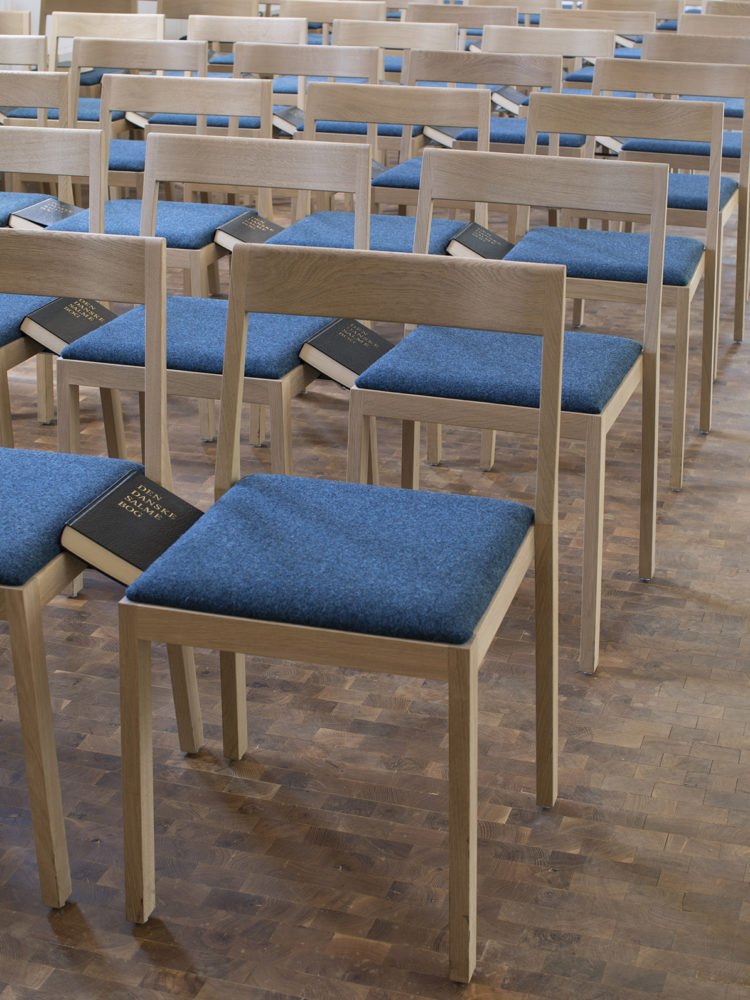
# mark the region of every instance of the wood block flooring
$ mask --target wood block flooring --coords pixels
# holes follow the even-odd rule
[[[694,303],[685,487],[680,494],[669,492],[667,463],[673,316],[665,310],[657,574],[650,584],[637,579],[639,404],[632,401],[610,435],[607,474],[601,667],[594,677],[576,667],[582,508],[581,448],[563,445],[561,476],[560,800],[550,812],[535,806],[533,751],[533,611],[531,582],[526,580],[481,672],[479,901],[479,962],[473,985],[459,989],[446,979],[446,693],[439,683],[254,658],[248,660],[249,753],[231,766],[221,756],[218,656],[206,650],[197,654],[208,744],[193,758],[178,752],[165,653],[156,648],[155,741],[158,906],[148,925],[134,928],[123,916],[116,604],[124,589],[92,571],[77,598],[58,597],[44,616],[73,883],[72,901],[61,911],[47,911],[39,899],[7,630],[0,624],[0,1000],[412,1000],[656,1000],[746,1000],[750,995],[750,422],[750,347],[731,343],[732,234],[724,272],[720,354],[713,431],[706,437],[697,433],[700,299]],[[494,472],[479,470],[477,435],[448,430],[442,467],[424,469],[424,487],[528,499],[533,487],[533,448],[528,440],[501,439]],[[347,393],[320,380],[294,403],[296,473],[342,479],[345,469]],[[177,489],[204,507],[211,501],[214,446],[200,442],[195,403],[176,399],[170,408]],[[17,446],[53,449],[56,431],[35,421],[33,363],[15,371],[12,388]],[[641,320],[618,307],[589,304],[586,328],[617,332],[634,331]],[[383,481],[397,482],[398,431],[384,420],[380,429]],[[96,398],[84,402],[84,449],[104,451]],[[244,472],[268,470],[268,448],[244,447]],[[137,435],[135,400],[125,400],[133,453]],[[316,560],[316,540],[299,558]]]

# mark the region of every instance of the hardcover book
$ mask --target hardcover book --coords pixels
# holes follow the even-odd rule
[[[29,314],[22,322],[20,327],[21,331],[54,353],[59,355],[64,348],[78,339],[114,319],[116,315],[97,301],[83,298],[57,298]]]
[[[320,330],[302,346],[299,356],[302,360],[345,387],[352,388],[357,377],[391,348],[392,344],[364,324],[352,319],[341,319],[333,321]]]
[[[125,111],[125,118],[128,123],[138,128],[145,129],[149,122],[149,115],[142,112],[132,111]]]
[[[61,545],[100,571],[126,585],[130,584],[203,514],[200,510],[148,478],[140,471],[131,471],[89,504],[66,523],[61,536]]]
[[[447,148],[452,148],[456,137],[462,132],[466,131],[465,127],[457,126],[439,126],[425,125],[423,128],[423,135],[427,138],[438,144]]]
[[[286,135],[293,136],[304,126],[304,111],[300,108],[296,106],[285,108],[282,110],[273,112],[272,121],[274,128]]]
[[[11,213],[9,220],[10,228],[29,229],[40,229],[79,213],[82,209],[74,205],[61,201],[53,196]]]
[[[470,222],[449,242],[446,249],[447,253],[454,256],[475,257],[490,259],[502,259],[513,247],[512,243],[488,229],[474,222]]]
[[[497,86],[492,88],[491,100],[498,107],[512,115],[517,116],[521,115],[524,103],[526,99],[527,95],[513,87],[508,85]]]
[[[280,231],[284,228],[252,211],[248,211],[226,223],[217,229],[214,235],[214,242],[231,251],[237,243],[261,243]]]

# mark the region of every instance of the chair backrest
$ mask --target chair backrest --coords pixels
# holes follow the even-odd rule
[[[655,13],[657,21],[668,20],[676,20],[684,10],[686,0],[627,0],[627,4],[624,0],[583,0],[583,9],[592,10],[616,10],[639,11],[651,11]]]
[[[340,144],[297,141],[292,143],[271,139],[250,139],[233,137],[154,133],[148,136],[143,191],[141,230],[142,235],[153,235],[159,184],[168,180],[198,186],[203,184],[233,187],[255,187],[269,191],[273,188],[297,191],[296,218],[310,213],[310,195],[312,191],[343,192],[354,196],[355,216],[355,247],[366,248],[369,244],[370,150],[364,143]],[[272,215],[269,197],[259,210],[268,218]],[[233,81],[239,84],[268,84],[268,81]]]
[[[145,304],[146,333],[145,400],[145,467],[148,477],[168,487],[172,486],[168,451],[166,421],[166,250],[163,239],[81,233],[17,231],[10,229],[0,233],[0,269],[4,292],[72,297],[88,297],[107,301]]]
[[[715,14],[729,16],[750,16],[750,0],[707,0],[703,7],[703,13],[710,15]]]
[[[639,35],[656,30],[656,14],[652,11],[631,11],[626,9],[609,11],[592,9],[543,9],[540,13],[540,27],[611,30],[620,35]]]
[[[46,178],[57,174],[58,182],[57,196],[63,201],[74,203],[72,179],[86,178],[89,190],[89,232],[103,232],[103,218],[105,183],[103,145],[103,135],[99,130],[53,129],[42,127],[5,126],[0,129],[0,169],[6,176],[18,173],[26,176],[38,174]]]
[[[518,25],[518,7],[502,6],[481,6],[430,3],[426,2],[409,2],[406,8],[405,21],[410,22],[458,23],[459,29],[459,48],[463,49],[469,37],[466,33],[467,29],[482,29],[486,24]]]
[[[542,572],[554,574],[556,563],[558,461],[563,326],[565,303],[565,269],[559,266],[457,260],[439,256],[276,246],[241,246],[232,264],[216,475],[217,493],[223,493],[239,475],[239,438],[242,395],[242,374],[247,338],[253,334],[251,311],[359,318],[365,315],[371,320],[496,330],[499,315],[506,331],[543,336],[535,527],[537,543],[548,564]]]
[[[54,12],[113,13],[138,13],[138,0],[40,0],[40,28],[44,27],[45,19]]]
[[[699,15],[691,14],[681,15],[678,24],[678,33],[701,36],[705,35],[714,36],[725,36],[750,35],[750,21],[744,22],[735,15],[728,15],[721,13]]]
[[[157,10],[169,19],[187,20],[191,15],[204,15],[242,17],[246,16],[253,17],[258,16],[258,0],[157,0]]]
[[[208,43],[196,41],[192,42],[154,39],[74,38],[71,65],[71,76],[76,81],[82,68],[88,66],[116,68],[124,72],[159,73],[163,71],[180,72],[190,75],[206,76],[208,71]]]
[[[584,57],[591,59],[614,55],[616,33],[612,30],[601,30],[585,28],[546,28],[540,27],[529,33],[524,27],[488,26],[483,34],[482,51],[547,54],[560,55],[578,60]]]
[[[47,33],[48,45],[48,66],[50,70],[56,69],[58,64],[58,51],[60,39],[82,37],[159,39],[164,37],[164,16],[159,14],[66,12],[56,9],[52,12]]]
[[[750,63],[750,39],[735,32],[733,37],[726,37],[718,35],[693,35],[688,33],[657,31],[643,35],[642,59],[666,61],[723,63],[744,65]]]
[[[10,11],[4,10],[0,12],[0,34],[28,35],[31,31],[31,22],[30,11],[16,10]]]
[[[37,114],[35,124],[47,125],[47,109],[57,109],[59,113],[59,127],[66,127],[68,123],[68,74],[30,71],[2,71],[0,75],[0,107],[29,107],[36,108]],[[7,117],[6,122],[15,120]]]
[[[306,80],[308,76],[325,77],[331,82],[347,78],[375,84],[379,79],[380,50],[376,48],[324,45],[287,45],[259,43],[236,43],[234,50],[234,76],[253,75],[271,77],[278,75],[296,75],[298,79],[296,103],[300,108],[306,107]],[[281,95],[276,95],[277,102],[282,103]]]
[[[532,15],[538,15],[541,5],[550,6],[546,0],[467,0],[473,6],[492,6],[497,5],[514,7],[516,11],[516,24],[522,23],[528,25],[532,24]]]
[[[458,42],[458,27],[456,21],[443,24],[437,23],[386,21],[362,21],[334,20],[332,36],[333,45],[374,46],[391,50],[400,50],[418,47],[442,50],[456,50]]]
[[[303,18],[276,18],[246,16],[240,17],[205,15],[189,15],[187,39],[206,41],[210,43],[263,42],[273,42],[285,44],[304,44],[307,40],[307,21]]]
[[[489,149],[490,92],[486,90],[453,88],[392,86],[313,82],[309,84],[304,136],[311,140],[315,138],[317,121],[363,122],[367,124],[367,141],[378,159],[377,125],[381,123],[403,125],[399,151],[399,162],[408,158],[411,151],[411,127],[416,124],[448,125],[477,128],[479,148]]]
[[[44,70],[46,66],[46,37],[39,35],[24,35],[0,34],[0,66],[20,66],[30,70],[33,67],[39,70]]]
[[[424,156],[417,211],[414,250],[419,254],[427,249],[433,205],[437,200],[501,203],[520,206],[514,239],[519,239],[529,229],[530,207],[568,209],[585,214],[585,210],[628,214],[636,212],[648,221],[650,235],[648,269],[643,336],[643,350],[658,359],[660,328],[668,172],[666,165],[523,154],[483,153],[472,151],[426,149]],[[559,95],[534,95],[533,99],[548,96],[558,99]],[[575,101],[591,99],[574,96]]]
[[[562,77],[562,57],[558,55],[541,55],[512,53],[474,52],[437,53],[432,51],[411,50],[407,55],[404,70],[404,82],[409,85],[428,82],[447,82],[490,86],[505,85],[528,88],[548,88],[553,92],[560,92]]]
[[[323,44],[329,44],[333,20],[337,18],[352,20],[386,20],[387,6],[385,0],[279,0],[279,15],[283,17],[301,17],[306,19],[309,28],[312,22],[320,27]]]

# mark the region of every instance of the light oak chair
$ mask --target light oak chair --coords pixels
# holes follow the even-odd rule
[[[188,28],[187,39],[192,40],[208,41],[212,51],[209,59],[209,66],[212,70],[227,72],[231,71],[233,62],[232,46],[238,42],[259,42],[285,44],[305,44],[307,40],[307,21],[303,18],[273,18],[253,16],[243,16],[239,17],[191,14],[188,20]]]
[[[481,39],[483,27],[488,24],[505,25],[518,25],[518,8],[510,6],[474,6],[470,4],[461,5],[418,2],[408,2],[403,19],[407,22],[415,21],[425,23],[457,23],[459,28],[458,46],[460,50],[466,49],[470,41],[481,43]]]
[[[693,14],[681,14],[678,23],[678,33],[688,35],[727,36],[731,37],[742,36],[747,37],[750,33],[750,22],[745,23],[734,14],[724,14],[716,11],[709,14],[704,14],[697,16]]]
[[[582,8],[586,10],[613,11],[626,10],[630,12],[638,12],[647,11],[655,13],[662,30],[676,30],[678,19],[685,9],[685,0],[628,0],[626,7],[622,0],[583,0]]]
[[[177,545],[129,590],[120,610],[126,907],[129,920],[145,922],[154,907],[154,819],[150,708],[150,643],[174,638],[220,649],[226,690],[244,694],[243,653],[445,680],[448,690],[449,844],[449,976],[460,982],[470,981],[476,960],[477,848],[478,669],[528,565],[535,564],[537,679],[537,801],[553,806],[557,789],[557,484],[561,348],[565,285],[564,270],[402,255],[255,245],[240,248],[232,273],[217,475],[219,501]],[[243,357],[250,309],[304,314],[320,310],[342,317],[367,316],[392,322],[470,323],[491,330],[500,314],[513,330],[543,335],[542,412],[535,512],[500,500],[285,477],[250,476],[237,482],[239,409],[243,393],[236,362]],[[300,566],[299,544],[314,537],[322,561]],[[242,710],[239,749],[246,747],[246,712]],[[498,536],[512,522],[504,543]]]
[[[157,190],[160,180],[169,179],[199,185],[210,183],[299,191],[295,206],[300,216],[309,211],[311,190],[341,191],[355,196],[354,241],[358,249],[368,246],[369,148],[364,145],[335,146],[328,143],[284,143],[277,140],[206,136],[153,134],[148,137],[141,233],[153,235]],[[271,471],[288,474],[292,472],[291,399],[303,390],[318,374],[298,361],[300,346],[326,322],[315,315],[290,324],[285,317],[270,316],[259,327],[240,372],[246,402],[271,408]],[[143,391],[143,331],[137,314],[127,314],[66,348],[58,364],[58,429],[60,450],[76,451],[80,448],[78,386],[83,385]],[[219,398],[227,300],[170,296],[168,311],[167,393],[212,401]],[[122,439],[110,446],[110,454],[124,455]]]
[[[541,28],[528,35],[519,27],[494,26],[488,26],[483,36],[482,51],[491,52],[509,52],[562,55],[566,69],[563,79],[565,88],[584,89],[591,85],[591,67],[582,65],[584,59],[590,62],[602,57],[614,56],[616,38],[615,31],[589,28]]]
[[[515,23],[522,26],[539,26],[540,10],[542,4],[547,5],[545,0],[469,0],[470,6],[508,6],[516,9],[517,15],[517,19]]]
[[[746,16],[750,15],[750,4],[749,0],[707,0],[703,7],[703,13],[711,15],[715,14],[729,16]]]
[[[133,463],[99,458],[1,448],[0,453],[0,529],[4,538],[0,553],[0,618],[8,621],[42,899],[50,907],[62,907],[72,890],[56,755],[41,609],[83,571],[83,562],[60,548],[59,537],[66,520],[134,467]],[[47,295],[96,297],[145,303],[150,363],[146,403],[149,425],[146,473],[158,483],[170,481],[163,439],[165,433],[163,356],[166,283],[163,241],[92,235],[39,233],[4,230],[0,234],[0,271],[3,292],[29,296]],[[32,131],[25,128],[22,142],[31,142]],[[73,133],[78,144],[94,138]],[[55,141],[65,143],[66,133],[58,130]]]
[[[4,10],[0,12],[0,34],[5,35],[29,35],[31,32],[31,24],[30,11],[22,10]]]
[[[616,32],[616,46],[614,56],[622,58],[640,58],[641,51],[640,44],[643,33],[656,31],[656,15],[654,11],[646,11],[578,9],[555,9],[542,9],[540,16],[540,27],[609,30]]]
[[[642,399],[639,575],[650,578],[654,570],[661,279],[664,249],[666,169],[663,165],[626,164],[460,151],[426,150],[414,251],[425,252],[434,202],[445,198],[518,204],[516,247],[508,256],[524,259],[524,235],[529,232],[529,206],[631,211],[635,204],[651,224],[651,240],[645,251],[648,275],[641,341],[573,331],[565,335],[562,434],[585,445],[585,474],[581,641],[581,668],[593,673],[599,661],[606,436],[630,397],[640,388]],[[403,428],[402,487],[419,487],[419,422],[481,428],[494,436],[496,430],[537,432],[539,382],[533,352],[512,336],[508,337],[504,315],[498,312],[493,328],[503,333],[460,333],[445,319],[432,328],[421,325],[358,378],[350,398],[350,477],[364,477],[361,448],[364,422],[387,416],[402,420]],[[574,297],[580,284],[574,269],[568,266],[567,296]]]
[[[46,65],[46,40],[44,36],[30,35],[17,35],[2,33],[0,37],[0,65],[7,67],[18,67],[22,70],[30,71],[34,70],[43,71]]]
[[[306,19],[308,25],[307,44],[330,44],[333,19],[382,21],[386,20],[387,6],[384,0],[279,0],[279,16],[296,18],[301,17]]]
[[[651,140],[634,138],[624,142],[620,156],[624,158],[668,162],[671,170],[685,172],[670,174],[667,224],[704,228],[707,234],[707,254],[714,252],[716,257],[715,312],[713,327],[713,363],[702,371],[700,429],[707,433],[711,424],[712,386],[718,348],[719,291],[721,287],[723,234],[730,217],[737,211],[737,237],[734,318],[734,340],[743,340],[748,277],[748,189],[750,182],[750,121],[734,120],[743,127],[741,132],[724,132],[716,147],[705,142],[687,147],[676,135],[657,137]],[[664,62],[645,59],[623,71],[607,59],[597,66],[594,90],[609,91],[625,82],[640,93],[681,96],[687,101],[714,99],[718,105],[734,100],[744,106],[750,94],[750,70],[747,66],[701,63]],[[710,199],[710,179],[722,172],[728,159],[737,178],[726,176],[719,179],[716,245],[713,247],[713,203]],[[703,361],[708,366],[709,358],[707,354]],[[708,333],[704,324],[704,339]]]
[[[411,48],[454,51],[458,48],[458,26],[456,22],[444,24],[437,23],[388,21],[384,22],[334,20],[332,32],[333,45],[376,46],[381,50],[383,58],[381,77],[385,82],[400,82],[404,52]]]
[[[237,17],[256,17],[259,13],[258,0],[157,0],[157,11],[164,15],[166,19],[186,20],[192,15],[222,16]]]

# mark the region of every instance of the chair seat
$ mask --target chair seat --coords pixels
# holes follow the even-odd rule
[[[469,329],[419,326],[359,376],[355,385],[367,389],[532,407],[539,407],[542,337]],[[626,338],[577,331],[565,332],[563,354],[562,409],[570,412],[601,413],[623,379],[641,354],[641,343]]]
[[[627,233],[559,227],[539,227],[528,232],[506,256],[506,260],[566,264],[568,278],[577,278],[646,283],[648,265],[649,235],[645,233]],[[666,236],[663,284],[679,286],[688,285],[704,253],[704,245],[700,240],[681,236]]]
[[[367,124],[363,122],[337,121],[321,121],[316,122],[315,128],[317,132],[367,136]],[[402,134],[402,125],[390,123],[380,123],[377,128],[377,135],[383,137],[393,137],[400,138]],[[422,135],[422,125],[413,125],[412,130],[412,136]]]
[[[91,98],[81,97],[78,102],[77,118],[79,121],[98,122],[100,115],[100,98]],[[37,109],[33,107],[18,107],[7,112],[7,118],[37,119]],[[52,107],[48,112],[48,119],[52,121],[60,120],[58,109]],[[124,118],[124,111],[112,111],[111,120],[118,121]]]
[[[81,70],[79,78],[80,82],[80,86],[98,86],[102,81],[104,75],[110,73],[121,73],[125,71],[114,68],[95,67],[87,70]]]
[[[167,369],[222,374],[227,317],[227,300],[172,296],[167,299]],[[299,365],[299,351],[305,341],[330,321],[324,317],[302,317],[271,314],[252,314],[246,354],[245,375],[249,377],[279,379]],[[66,359],[136,366],[145,365],[145,312],[143,306],[138,306],[72,343],[61,354]]]
[[[109,170],[138,171],[142,173],[145,169],[145,162],[146,142],[137,140],[114,139],[110,141]]]
[[[372,181],[373,186],[380,186],[402,188],[418,189],[420,184],[422,159],[419,155],[384,171]]]
[[[130,600],[203,612],[457,645],[468,641],[533,521],[533,511],[522,505],[488,498],[405,490],[287,476],[254,475],[239,481],[126,591]],[[314,560],[299,558],[312,544],[317,554]]]
[[[101,493],[128,472],[143,467],[131,462],[97,457],[3,448],[0,452],[0,530],[3,541],[0,551],[0,584],[7,586],[21,586],[61,552],[59,541],[65,522]]]
[[[166,239],[168,248],[187,249],[198,249],[211,243],[216,229],[221,225],[247,211],[245,207],[188,202],[159,202],[157,204],[156,229],[155,235]],[[118,199],[105,202],[105,233],[123,235],[140,235],[141,200],[137,199]],[[58,230],[84,232],[89,228],[88,209],[49,227],[49,230]]]
[[[490,121],[490,143],[512,143],[521,145],[525,142],[527,121],[523,118],[515,118],[493,117]],[[585,146],[586,136],[581,134],[560,134],[560,147],[579,148]],[[476,128],[470,128],[464,130],[457,135],[456,140],[476,142],[478,134]],[[549,134],[543,132],[538,134],[538,146],[549,146]]]
[[[400,74],[402,70],[403,60],[401,56],[387,55],[384,58],[384,69],[385,73],[396,73]]]
[[[270,244],[295,245],[350,249],[354,247],[354,214],[346,212],[320,212],[303,218],[265,241]],[[370,216],[370,249],[383,251],[412,252],[416,219],[411,216],[375,215]],[[436,219],[432,222],[429,244],[429,253],[444,254],[449,241],[465,226],[464,222],[452,220]]]
[[[708,176],[697,174],[684,174],[670,173],[668,187],[668,208],[701,211],[707,211],[708,203]],[[730,199],[739,188],[739,184],[734,178],[722,176],[720,186],[720,208],[724,208]]]
[[[18,210],[29,206],[47,198],[47,195],[36,193],[11,192],[0,192],[0,226],[7,227],[9,223],[9,218],[10,214]]]
[[[708,96],[691,96],[683,95],[678,99],[690,101],[706,101],[715,102],[720,101],[724,106],[724,113],[725,117],[734,118],[744,118],[744,99],[735,97],[723,97],[723,98]]]
[[[24,336],[20,329],[20,324],[29,313],[53,300],[49,297],[14,294],[0,294],[0,348]]]
[[[623,143],[623,151],[633,151],[672,155],[673,154],[699,156],[710,156],[710,143],[706,142],[691,141],[630,138]],[[741,156],[742,132],[728,131],[723,132],[722,156],[739,159]]]

